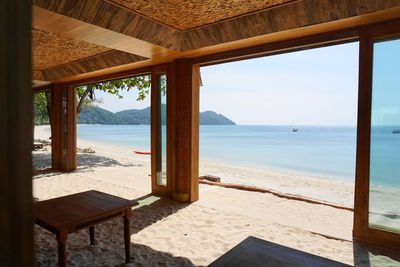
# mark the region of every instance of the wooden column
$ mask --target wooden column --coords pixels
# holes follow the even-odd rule
[[[51,95],[52,101],[51,100],[52,147],[52,167],[56,170],[67,171],[67,172],[75,170],[77,168],[76,153],[76,89],[71,87],[66,84],[58,84],[53,86]]]
[[[357,145],[356,164],[355,195],[353,235],[356,240],[360,240],[368,230],[369,178],[370,146],[371,107],[372,87],[372,76],[373,48],[372,39],[368,33],[365,31],[360,34],[359,63],[359,78],[358,101]]]
[[[0,30],[1,34],[0,45],[0,174],[0,266],[34,266],[32,190],[32,173],[31,150],[33,137],[32,128],[32,113],[33,115],[31,80],[31,1],[25,0],[15,0],[11,1],[0,1]]]
[[[198,65],[193,65],[189,59],[179,59],[169,64],[167,75],[167,171],[172,183],[172,198],[181,202],[193,202],[197,200],[199,196],[198,189],[199,143],[199,96],[200,74]]]

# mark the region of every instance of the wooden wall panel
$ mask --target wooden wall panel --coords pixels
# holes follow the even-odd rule
[[[2,35],[0,42],[0,136],[1,143],[0,148],[0,266],[34,266],[33,220],[32,173],[31,151],[33,138],[32,125],[32,119],[31,64],[31,2],[26,0],[15,0],[13,1],[0,1],[0,31]]]

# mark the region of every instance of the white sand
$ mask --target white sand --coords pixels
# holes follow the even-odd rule
[[[88,190],[94,189],[130,199],[140,199],[141,206],[134,208],[131,226],[131,246],[132,266],[181,266],[208,265],[250,235],[327,258],[357,266],[400,266],[400,263],[388,257],[381,251],[367,250],[351,242],[352,222],[353,216],[352,212],[325,206],[280,198],[269,194],[257,193],[200,184],[200,200],[192,204],[183,204],[151,196],[150,171],[150,156],[134,155],[130,149],[80,140],[77,147],[84,148],[90,147],[95,150],[96,154],[78,154],[78,171],[61,174],[54,173],[37,175],[33,181],[34,196],[41,200]],[[121,218],[96,226],[96,246],[88,246],[89,237],[87,229],[68,236],[68,264],[72,266],[110,266],[119,265],[124,262],[123,225]],[[343,191],[343,185],[330,184],[331,188],[327,190],[320,188],[328,184],[310,179],[289,187],[285,182],[292,183],[294,180],[286,180],[277,174],[276,179],[269,172],[271,183],[284,189],[297,189],[296,193],[307,194],[317,190],[336,193],[339,200],[345,202],[348,197]],[[36,225],[36,250],[39,266],[54,266],[57,262],[57,246],[54,235]],[[225,176],[235,180],[246,173],[246,180],[261,171],[254,170],[243,170],[230,166],[220,166],[210,163],[202,163],[202,168],[209,174],[220,175],[225,183]],[[43,163],[50,158],[49,152],[38,152],[34,153],[34,164],[39,167],[47,164]],[[35,138],[45,139],[49,134],[48,127],[35,127]],[[302,183],[310,183],[313,187],[302,186]],[[343,240],[332,239],[324,236],[332,236]],[[394,259],[395,255],[387,254]]]

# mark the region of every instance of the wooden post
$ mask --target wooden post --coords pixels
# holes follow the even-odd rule
[[[200,74],[198,65],[193,65],[189,59],[179,59],[169,64],[167,75],[167,126],[167,170],[168,174],[171,178],[173,199],[182,202],[193,202],[198,200],[198,176],[199,144],[199,96]]]
[[[31,72],[31,1],[25,0],[15,0],[13,1],[0,1],[0,31],[2,35],[0,42],[0,136],[1,143],[0,148],[0,266],[34,266],[33,225],[32,171],[31,150],[33,137],[32,126],[32,119],[33,109],[32,105]]]
[[[52,133],[52,166],[54,170],[68,171],[72,171],[77,168],[76,155],[76,98],[76,89],[71,87],[66,84],[58,84],[53,86],[51,95],[52,99],[51,104],[51,121],[52,125],[51,129]]]
[[[373,48],[372,39],[365,31],[360,34],[359,63],[359,79],[358,102],[357,144],[356,165],[355,194],[354,212],[353,235],[356,240],[358,240],[362,238],[368,230],[369,178],[370,146],[371,105],[372,87],[372,76]]]

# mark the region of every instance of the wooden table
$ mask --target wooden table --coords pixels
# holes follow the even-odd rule
[[[273,267],[290,267],[294,266],[305,267],[349,267],[351,266],[325,258],[287,247],[250,236],[209,265],[209,267],[221,267],[225,266],[234,267],[245,267],[249,266],[254,267],[260,267],[264,266]]]
[[[55,234],[58,242],[58,254],[59,266],[66,266],[66,243],[68,234],[75,232],[84,228],[89,228],[90,238],[90,244],[94,246],[94,225],[111,219],[117,217],[122,216],[124,221],[124,231],[125,253],[126,263],[130,262],[130,219],[132,212],[131,207],[139,203],[97,191],[93,190],[43,201],[35,202],[34,207],[36,223]]]

